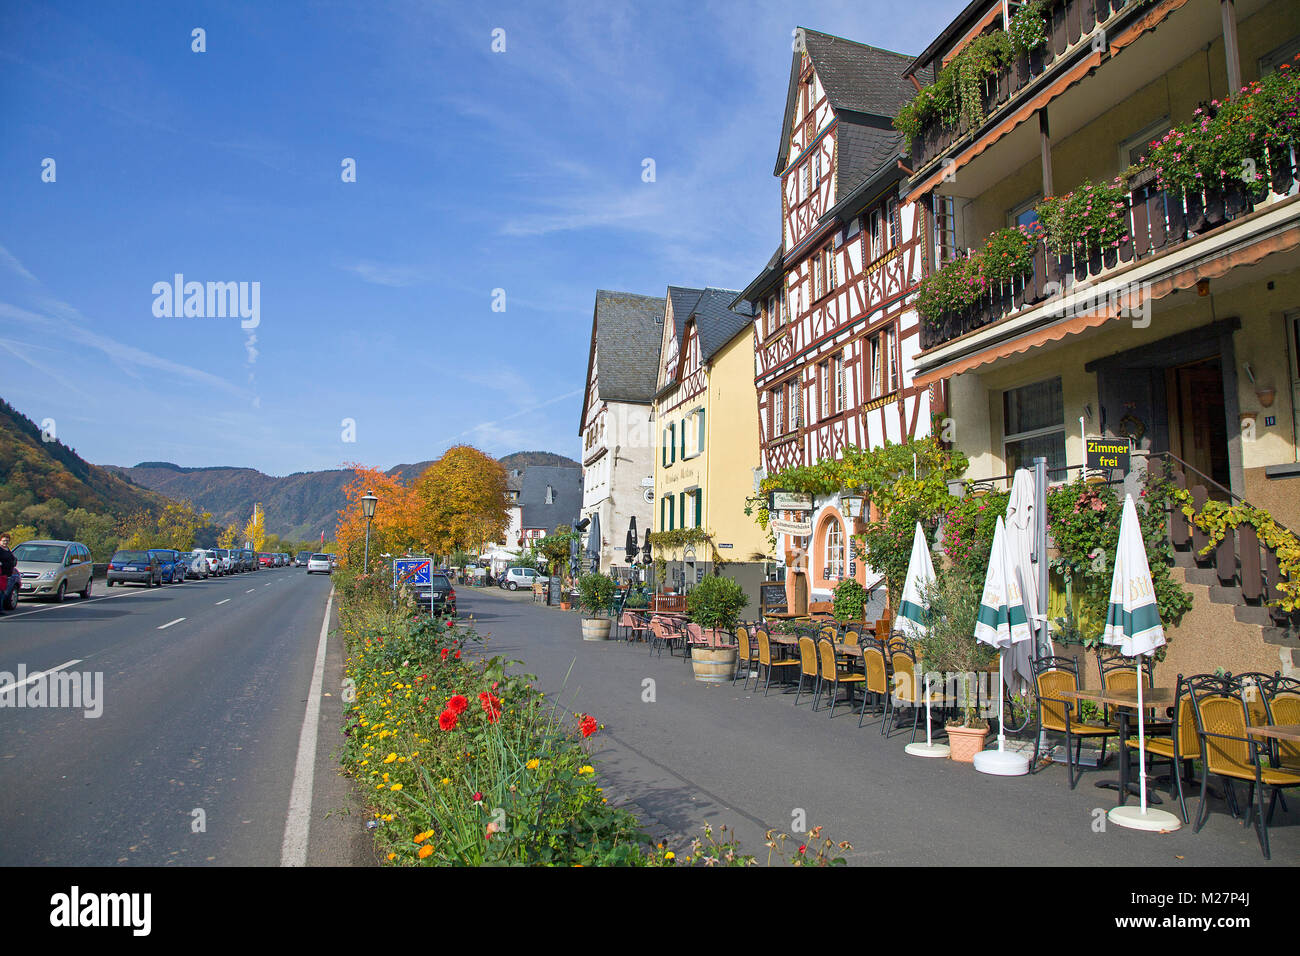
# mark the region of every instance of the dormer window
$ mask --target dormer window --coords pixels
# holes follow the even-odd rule
[[[550,505],[555,503],[555,492],[552,486],[548,485],[546,491],[545,504]]]

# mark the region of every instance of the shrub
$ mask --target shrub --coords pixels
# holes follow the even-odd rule
[[[915,642],[915,649],[926,672],[937,670],[969,675],[984,668],[994,659],[995,651],[975,638],[974,631],[983,591],[982,576],[954,568],[937,572],[935,581],[921,595],[928,608],[926,635]],[[975,696],[968,685],[962,695],[965,703],[961,726],[972,727],[988,726],[986,722],[975,718]]]
[[[1089,247],[1115,247],[1129,238],[1128,201],[1127,192],[1121,180],[1117,178],[1109,183],[1095,184],[1086,179],[1073,191],[1063,196],[1047,196],[1036,209],[1050,249],[1058,255],[1073,252],[1080,244]]]
[[[686,602],[688,612],[692,620],[704,629],[719,629],[731,632],[738,623],[740,612],[750,602],[743,588],[732,578],[713,575],[707,576],[687,595]]]
[[[616,583],[613,578],[598,572],[581,575],[578,580],[579,607],[591,615],[599,615],[607,612],[611,604],[616,588]]]
[[[977,255],[977,268],[987,285],[1011,281],[1025,275],[1033,270],[1035,248],[1043,233],[1041,226],[1036,223],[1031,226],[1020,226],[997,230],[988,237],[983,248]]]
[[[847,578],[836,584],[832,592],[832,615],[838,622],[847,622],[861,620],[864,613],[864,607],[867,597],[866,589],[857,581],[852,578]]]

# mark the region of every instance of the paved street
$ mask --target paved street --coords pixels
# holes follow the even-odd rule
[[[151,589],[95,586],[94,598],[57,605],[24,602],[17,613],[0,618],[0,671],[15,673],[21,662],[29,675],[48,669],[103,673],[103,713],[96,719],[68,709],[0,708],[0,864],[84,865],[145,864],[279,865],[303,719],[330,581],[295,569],[278,569]],[[324,688],[336,695],[325,700],[318,743],[311,862],[367,862],[359,818],[345,824],[347,785],[328,770],[329,754],[337,745],[340,652],[334,641]],[[205,832],[193,832],[194,809],[203,810]]]
[[[508,595],[496,589],[459,588],[461,615],[472,613],[490,639],[488,652],[520,659],[567,711],[592,712],[606,727],[594,740],[599,769],[617,802],[633,801],[645,813],[652,836],[694,836],[705,822],[735,826],[747,851],[764,858],[763,833],[769,826],[789,831],[801,809],[809,826],[824,825],[826,836],[854,844],[851,864],[1155,866],[1256,865],[1264,863],[1253,829],[1244,829],[1214,800],[1212,818],[1198,835],[1189,826],[1166,836],[1108,827],[1099,834],[1092,826],[1115,802],[1115,792],[1094,788],[1094,781],[1115,775],[1116,765],[1085,773],[1076,790],[1069,791],[1064,765],[1052,766],[1031,777],[991,778],[965,765],[904,755],[908,735],[901,732],[886,740],[871,723],[859,730],[857,716],[841,706],[830,720],[825,709],[813,714],[807,695],[795,710],[792,696],[696,682],[681,657],[650,657],[644,644],[582,642],[577,615],[531,604],[531,595]],[[1294,796],[1288,813],[1278,809],[1270,832],[1274,866],[1300,859],[1300,796]],[[654,681],[655,702],[641,701],[646,680]]]

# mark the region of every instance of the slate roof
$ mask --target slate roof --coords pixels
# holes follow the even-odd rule
[[[580,467],[531,465],[524,469],[519,500],[522,507],[522,528],[544,528],[549,534],[560,524],[574,525],[579,517],[583,495],[582,472]],[[546,505],[546,492],[548,485],[554,489],[554,503]]]
[[[648,404],[654,399],[665,306],[665,298],[598,289],[594,307],[587,379],[579,426],[579,435],[583,428],[589,396],[585,391],[590,388],[592,362],[596,362],[598,391],[602,400]]]
[[[669,286],[667,290],[668,297],[672,303],[674,322],[674,332],[680,340],[687,319],[704,291],[703,289]]]
[[[702,360],[708,362],[740,332],[751,327],[754,317],[752,309],[748,303],[740,303],[736,310],[729,307],[739,294],[734,290],[708,288],[702,293],[691,315],[696,322],[700,339]]]
[[[854,189],[873,171],[901,153],[902,135],[892,127],[892,118],[915,94],[915,89],[902,73],[913,61],[909,56],[803,28],[805,37],[805,46],[839,123],[838,142],[841,150],[836,165],[837,195],[844,195]],[[791,72],[775,173],[778,177],[784,172],[788,157],[789,134],[794,113],[801,55],[795,51],[792,55]]]

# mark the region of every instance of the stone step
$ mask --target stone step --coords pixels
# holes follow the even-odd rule
[[[1245,606],[1245,602],[1240,588],[1236,586],[1225,586],[1214,584],[1209,587],[1209,597],[1212,603],[1239,605]]]
[[[1213,569],[1201,568],[1189,568],[1185,570],[1185,576],[1188,583],[1208,587],[1218,586],[1220,584],[1217,574]]]
[[[1261,628],[1263,639],[1268,643],[1285,647],[1300,648],[1300,628],[1288,627],[1267,626]]]
[[[1238,604],[1234,609],[1234,616],[1238,621],[1263,627],[1273,626],[1273,619],[1267,607]]]

